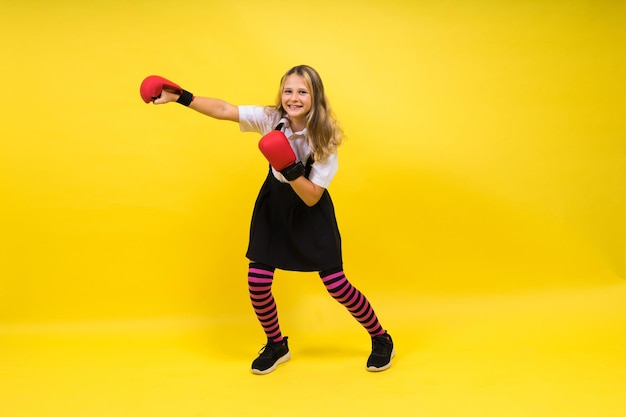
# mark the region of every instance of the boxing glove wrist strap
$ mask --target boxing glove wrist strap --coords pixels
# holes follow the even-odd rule
[[[193,100],[194,98],[193,94],[188,91],[183,89],[181,94],[179,98],[178,98],[176,102],[181,104],[185,106],[189,106]]]
[[[296,179],[301,176],[303,176],[305,172],[305,167],[300,161],[280,171],[283,176],[289,181],[292,181]]]

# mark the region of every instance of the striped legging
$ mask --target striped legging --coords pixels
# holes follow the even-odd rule
[[[348,281],[342,267],[318,272],[326,289],[333,298],[345,307],[360,324],[367,330],[371,337],[385,333],[371,305],[363,293],[362,293]],[[249,293],[253,309],[268,339],[275,342],[280,342],[283,338],[279,323],[276,303],[272,293],[272,286],[275,268],[263,264],[252,262],[249,266],[248,279]]]

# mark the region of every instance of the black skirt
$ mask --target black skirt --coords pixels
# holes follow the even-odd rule
[[[255,204],[251,222],[249,244],[246,256],[249,260],[265,264],[282,270],[299,271],[321,271],[342,266],[341,239],[330,194],[325,190],[319,202],[311,208],[304,203],[288,183],[283,183],[275,178],[270,168],[268,175],[260,190]]]

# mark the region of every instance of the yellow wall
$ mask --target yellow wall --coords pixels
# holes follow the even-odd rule
[[[318,68],[349,139],[341,151],[341,169],[331,188],[344,240],[345,267],[354,283],[372,293],[411,291],[497,291],[530,289],[548,285],[574,285],[623,279],[626,275],[625,248],[626,225],[625,54],[624,3],[616,1],[355,1],[284,2],[277,0],[167,2],[75,1],[36,2],[29,0],[3,5],[0,17],[1,74],[2,81],[0,153],[0,321],[96,319],[180,314],[209,315],[248,312],[244,256],[251,207],[267,167],[251,134],[241,134],[235,124],[210,120],[176,105],[148,106],[139,99],[138,86],[145,75],[162,74],[197,94],[220,97],[235,104],[268,104],[273,101],[281,74],[292,65],[306,63]],[[316,280],[293,280],[284,295],[320,289]]]

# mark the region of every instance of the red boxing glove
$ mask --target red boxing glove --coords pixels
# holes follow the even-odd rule
[[[259,148],[274,169],[280,172],[288,181],[292,181],[304,174],[305,170],[303,164],[297,160],[296,156],[287,138],[284,133],[278,130],[273,130],[261,138],[259,142]]]
[[[177,102],[186,106],[190,104],[193,99],[193,94],[183,89],[178,85],[162,77],[154,75],[152,75],[145,78],[142,82],[140,88],[140,93],[141,97],[146,104],[159,98],[164,89],[171,90],[180,95],[180,96]]]

